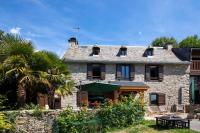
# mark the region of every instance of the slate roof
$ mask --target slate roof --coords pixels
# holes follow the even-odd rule
[[[99,49],[100,47],[100,52],[98,56],[93,56],[92,53],[92,49],[94,45],[90,45],[86,46],[79,46],[76,48],[69,48],[66,52],[63,58],[66,62],[85,62],[90,63],[94,62],[99,63],[150,63],[169,64],[190,64],[190,62],[188,61],[182,60],[175,55],[172,51],[172,50],[163,49],[162,47],[154,47],[154,56],[150,58],[149,57],[145,57],[144,54],[147,48],[148,47],[136,46],[125,46],[127,49],[127,56],[123,57],[117,56],[121,47],[122,46],[110,45],[112,46],[106,45],[98,45]]]

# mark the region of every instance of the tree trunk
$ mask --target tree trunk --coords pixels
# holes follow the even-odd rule
[[[26,91],[24,87],[20,86],[19,85],[17,92],[17,98],[19,106],[22,107],[25,105],[26,95]]]

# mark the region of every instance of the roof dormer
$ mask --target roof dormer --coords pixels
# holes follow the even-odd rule
[[[153,57],[154,53],[154,48],[150,47],[146,49],[143,55],[144,57],[148,57],[149,58]]]
[[[97,46],[93,46],[93,47],[92,51],[93,49],[92,55],[95,56],[99,55],[100,51],[100,48]]]
[[[149,56],[153,56],[154,54],[154,49],[152,48],[148,48],[147,51],[147,58]]]
[[[120,56],[125,57],[123,56],[127,56],[127,48],[125,46],[121,46],[120,51]]]

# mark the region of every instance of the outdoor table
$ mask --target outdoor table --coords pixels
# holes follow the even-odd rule
[[[180,117],[172,115],[168,116],[166,116],[156,117],[156,123],[157,127],[159,125],[164,127],[173,128],[177,127],[180,128],[189,128],[190,126],[190,120],[184,119],[183,119]]]

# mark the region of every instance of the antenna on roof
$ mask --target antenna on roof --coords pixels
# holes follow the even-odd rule
[[[80,31],[80,27],[79,26],[77,27],[72,28],[78,32]]]
[[[79,34],[80,28],[79,26],[75,27],[73,29],[74,33],[73,31],[74,35],[73,36],[77,38],[78,38]]]

